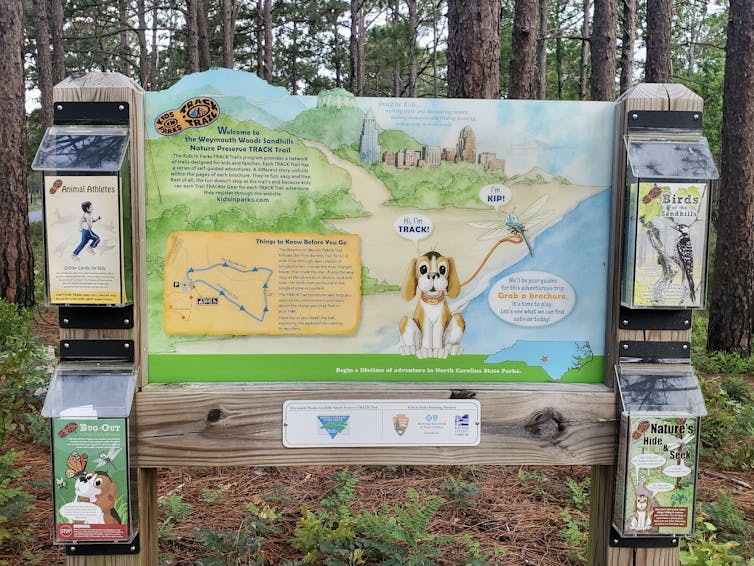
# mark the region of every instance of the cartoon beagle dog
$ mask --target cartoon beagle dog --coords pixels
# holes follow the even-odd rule
[[[117,484],[113,482],[107,473],[102,471],[91,471],[80,476],[74,488],[77,498],[81,497],[98,506],[101,510],[93,524],[121,524],[121,520],[114,506],[117,496]]]
[[[465,322],[461,314],[451,314],[445,297],[456,298],[461,290],[453,259],[442,255],[435,251],[431,251],[411,261],[407,275],[401,288],[401,296],[407,301],[413,300],[418,291],[419,297],[413,317],[404,316],[399,323],[400,343],[400,351],[402,355],[415,355],[419,358],[445,358],[449,355],[457,355],[462,353],[460,342],[465,329]]]
[[[652,523],[652,510],[651,503],[647,495],[641,494],[636,497],[634,505],[634,512],[631,516],[630,523],[630,529],[637,531],[645,531],[651,529]]]

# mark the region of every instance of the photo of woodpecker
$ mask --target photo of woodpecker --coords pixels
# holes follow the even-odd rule
[[[639,185],[636,197],[636,208],[635,225],[638,232],[634,257],[634,301],[641,306],[669,307],[673,306],[698,307],[703,302],[706,239],[707,187],[699,184],[675,183],[660,184],[647,182]]]
[[[689,292],[689,297],[692,303],[696,303],[696,297],[694,279],[694,263],[693,250],[689,226],[682,224],[677,224],[673,228],[678,231],[679,235],[675,242],[675,252],[673,259],[680,267]]]

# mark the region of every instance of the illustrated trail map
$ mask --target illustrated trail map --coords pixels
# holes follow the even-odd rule
[[[613,105],[602,103],[356,98],[342,89],[327,90],[314,97],[292,96],[250,74],[219,69],[187,76],[167,91],[147,94],[147,253],[149,381],[458,381],[603,382],[609,214],[612,167]]]

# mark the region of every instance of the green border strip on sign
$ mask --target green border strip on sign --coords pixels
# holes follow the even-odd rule
[[[582,368],[569,370],[558,380],[552,380],[543,368],[528,366],[523,362],[485,363],[485,355],[467,355],[445,359],[420,359],[408,356],[377,354],[303,354],[282,356],[273,354],[225,354],[208,357],[196,354],[150,354],[148,362],[149,374],[151,383],[202,382],[295,382],[299,381],[388,382],[457,382],[461,381],[490,382],[577,383],[604,383],[604,358],[598,355]]]

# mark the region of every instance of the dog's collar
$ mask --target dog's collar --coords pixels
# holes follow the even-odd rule
[[[427,297],[424,292],[421,292],[420,297],[421,301],[431,305],[436,305],[444,301],[445,297],[444,293],[442,293],[436,298]]]

